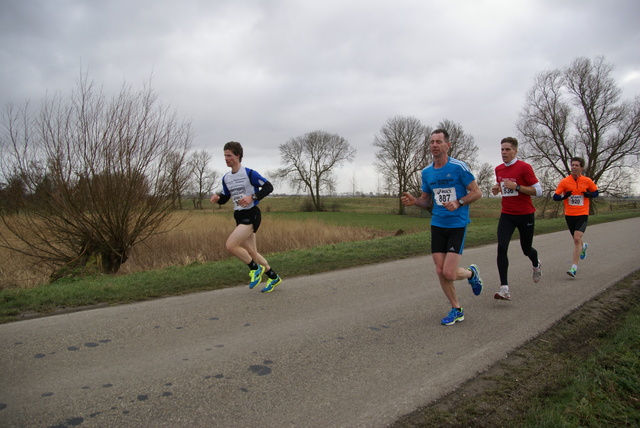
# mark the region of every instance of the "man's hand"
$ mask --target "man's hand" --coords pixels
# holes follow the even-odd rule
[[[238,201],[238,205],[241,207],[246,207],[250,205],[253,201],[253,199],[251,195],[246,195]]]
[[[404,206],[410,206],[415,205],[416,201],[416,198],[412,195],[408,193],[405,192],[401,198],[401,202],[402,202]]]
[[[509,180],[505,180],[504,182],[503,180],[503,184],[506,189],[512,190],[516,190],[517,186],[518,185],[514,182]]]
[[[454,211],[460,207],[461,206],[457,200],[453,200],[455,201],[449,201],[442,204],[448,211]]]

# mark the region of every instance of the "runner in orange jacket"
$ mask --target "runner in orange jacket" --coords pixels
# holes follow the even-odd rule
[[[560,181],[552,198],[556,201],[564,200],[565,219],[574,242],[573,263],[567,274],[572,277],[576,277],[578,263],[580,259],[586,259],[588,244],[583,242],[583,236],[586,230],[588,219],[590,203],[590,199],[597,197],[599,193],[597,185],[588,177],[582,175],[585,163],[584,159],[580,157],[573,157],[571,160],[571,174]]]

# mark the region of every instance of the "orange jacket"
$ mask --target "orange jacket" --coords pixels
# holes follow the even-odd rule
[[[562,196],[569,191],[573,192],[570,197],[564,200],[564,207],[565,215],[570,216],[589,215],[590,199],[585,197],[583,194],[585,191],[592,192],[596,191],[598,188],[596,184],[588,177],[581,175],[576,179],[569,175],[560,181],[556,190],[555,193]]]

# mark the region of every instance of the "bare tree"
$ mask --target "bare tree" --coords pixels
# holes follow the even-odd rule
[[[570,173],[570,159],[574,156],[584,157],[586,161],[585,174],[597,182],[601,192],[619,196],[629,193],[640,151],[640,97],[636,96],[633,101],[621,101],[621,90],[611,76],[613,66],[605,62],[604,56],[592,60],[580,56],[563,70],[545,71],[536,77],[517,125],[523,141],[523,158],[531,162],[540,174],[548,173],[556,181]]]
[[[490,164],[485,162],[478,168],[475,175],[476,181],[478,185],[482,191],[484,197],[491,197],[491,189],[495,183],[495,171],[494,167]]]
[[[428,132],[418,119],[411,117],[396,116],[387,120],[374,139],[373,146],[378,148],[374,165],[377,170],[395,190],[398,201],[398,214],[402,215],[405,210],[400,198],[403,192],[419,192],[420,182],[419,172],[427,165],[428,147],[425,143]]]
[[[350,180],[351,195],[354,196],[356,196],[357,192],[357,181],[355,173],[355,171],[353,171],[352,176]]]
[[[448,119],[444,119],[435,127],[438,129],[444,129],[448,132],[451,143],[450,156],[464,162],[473,170],[474,170],[477,164],[477,154],[479,149],[475,142],[475,138],[471,135],[466,133],[460,124]]]
[[[182,200],[184,195],[188,190],[189,184],[189,180],[193,172],[191,163],[188,162],[187,153],[176,151],[167,156],[167,160],[165,163],[165,175],[169,181],[171,190],[172,209],[183,209]]]
[[[24,207],[24,198],[26,194],[26,187],[24,181],[21,177],[15,175],[13,176],[7,177],[7,183],[0,183],[0,210],[8,214],[18,214]]]
[[[203,209],[202,202],[204,198],[211,194],[219,177],[218,172],[210,168],[209,165],[212,159],[212,154],[204,150],[192,152],[192,154],[189,161],[192,173],[193,190],[195,195],[194,204],[194,209]]]
[[[322,191],[335,189],[335,179],[332,173],[334,168],[346,161],[350,162],[354,159],[356,151],[346,140],[338,135],[322,131],[314,131],[292,139],[286,143],[279,146],[282,162],[286,166],[278,171],[277,176],[281,179],[286,179],[296,191],[303,190],[308,191],[312,200],[313,209],[317,211],[323,210],[320,196]]]
[[[0,232],[0,245],[31,257],[52,269],[52,279],[84,272],[115,273],[127,259],[133,246],[145,240],[166,226],[175,197],[174,180],[169,165],[184,157],[192,139],[190,123],[178,121],[175,113],[159,103],[156,94],[148,84],[137,92],[125,84],[119,93],[110,98],[99,89],[98,91],[82,72],[77,87],[68,98],[58,95],[45,99],[39,111],[32,113],[28,104],[22,109],[7,106],[0,140],[3,152],[1,173],[3,177],[21,177],[25,187],[20,215],[12,215],[4,210],[0,210],[0,217],[5,226]]]

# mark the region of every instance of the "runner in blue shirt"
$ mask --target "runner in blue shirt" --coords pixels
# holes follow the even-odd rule
[[[422,208],[432,207],[431,234],[431,250],[440,284],[452,307],[447,316],[440,321],[444,325],[451,325],[464,320],[464,311],[459,302],[453,281],[467,279],[475,296],[482,292],[483,283],[476,265],[472,264],[467,268],[458,267],[463,251],[467,225],[470,221],[469,212],[469,204],[481,198],[482,194],[474,177],[467,165],[463,162],[447,156],[451,145],[447,130],[437,129],[431,133],[430,148],[434,162],[422,171],[422,193],[419,199],[408,193],[403,193],[402,202],[405,206],[415,205]]]

